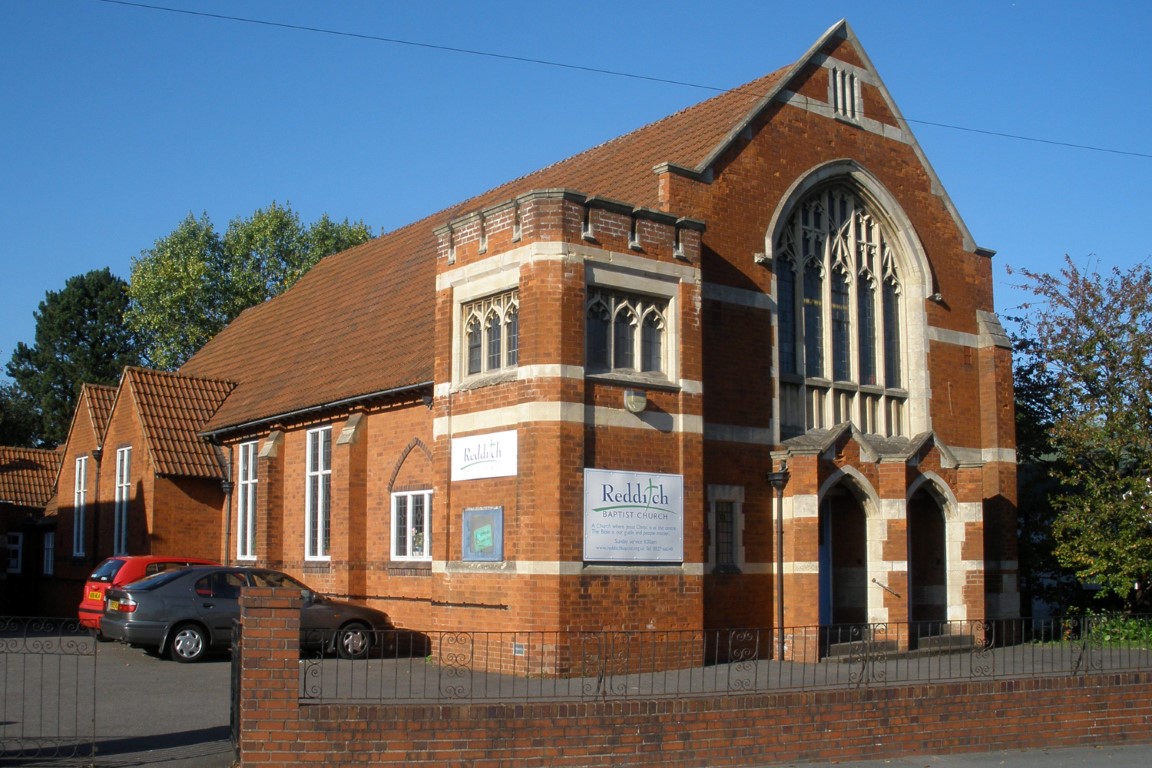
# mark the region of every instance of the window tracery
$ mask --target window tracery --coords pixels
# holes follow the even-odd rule
[[[798,203],[777,236],[774,253],[778,316],[778,342],[782,437],[787,437],[849,421],[865,432],[890,436],[904,434],[907,395],[904,373],[902,330],[903,303],[902,276],[883,226],[861,197],[844,185],[830,185],[814,191]]]

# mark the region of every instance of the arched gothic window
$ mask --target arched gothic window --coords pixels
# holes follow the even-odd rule
[[[620,372],[667,374],[665,342],[668,302],[662,299],[606,289],[591,289],[586,306],[586,363],[588,371],[593,373]]]
[[[519,323],[518,316],[518,289],[465,304],[463,310],[466,375],[474,375],[518,366],[518,346]]]
[[[799,201],[778,233],[774,251],[778,317],[778,347],[782,438],[851,421],[863,432],[888,436],[905,435],[907,392],[902,358],[903,296],[900,271],[884,228],[865,202],[847,186],[825,186]]]

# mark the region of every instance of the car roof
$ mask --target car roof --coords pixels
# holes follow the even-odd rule
[[[193,562],[200,563],[204,565],[213,565],[217,563],[209,558],[195,557],[179,555],[115,555],[107,558],[102,562],[117,560],[128,562]]]

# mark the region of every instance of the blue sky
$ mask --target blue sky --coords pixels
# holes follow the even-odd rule
[[[1147,32],[1152,26],[1152,3],[971,0],[964,2],[585,0],[579,3],[539,0],[474,2],[142,0],[143,4],[349,33],[336,35],[171,12],[98,0],[3,0],[0,4],[0,232],[0,363],[7,363],[18,341],[34,342],[34,312],[48,290],[59,290],[70,276],[105,267],[127,280],[132,259],[175,228],[185,215],[207,213],[219,230],[275,200],[292,206],[307,223],[323,214],[363,221],[381,233],[710,97],[713,90],[442,50],[467,49],[728,89],[791,63],[840,18],[848,19],[979,245],[995,250],[996,304],[1001,315],[1012,314],[1024,299],[1005,267],[1057,271],[1065,253],[1084,266],[1126,268],[1152,256],[1147,236],[1152,110]],[[348,35],[410,41],[410,46]]]

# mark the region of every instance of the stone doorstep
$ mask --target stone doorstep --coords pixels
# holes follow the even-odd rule
[[[916,638],[916,649],[900,651],[895,640],[865,640],[833,644],[829,646],[824,661],[832,663],[846,663],[859,660],[863,656],[888,659],[909,658],[950,654],[968,653],[976,646],[973,635],[960,635],[936,635]]]

